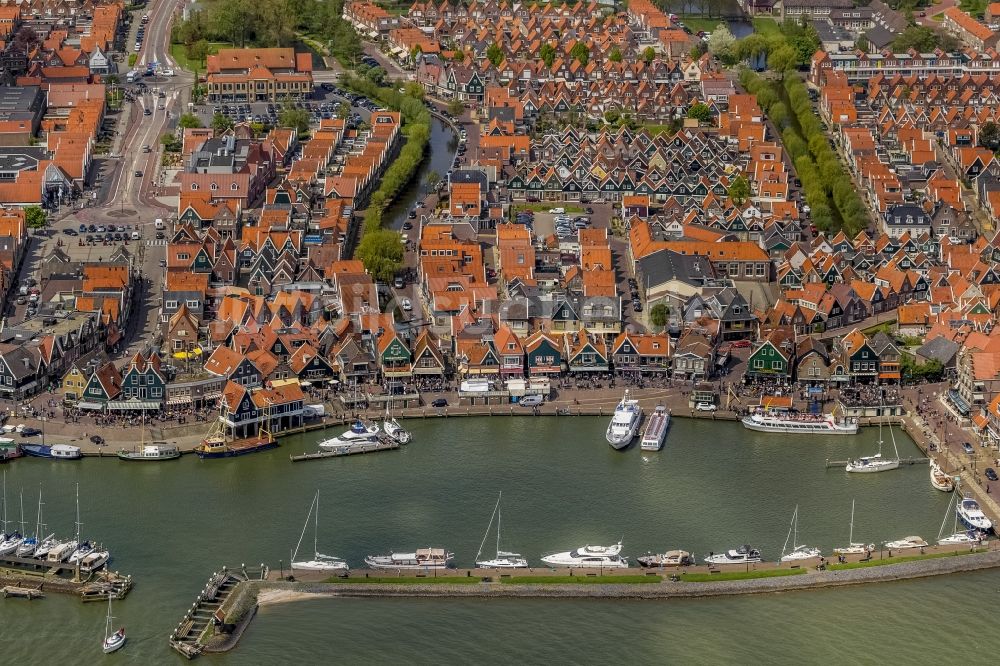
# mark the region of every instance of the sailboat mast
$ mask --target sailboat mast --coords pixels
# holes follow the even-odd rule
[[[23,537],[25,534],[25,528],[23,506],[23,487],[20,491],[20,532]]]
[[[500,547],[501,518],[500,502],[500,498],[498,496],[497,511],[497,544],[496,546],[497,556],[499,559]],[[501,494],[502,497],[502,491]]]
[[[42,497],[41,484],[39,484],[39,494],[37,511],[36,518],[36,528],[35,535],[36,539],[41,539],[40,533],[41,533],[42,504]]]
[[[849,544],[853,544],[853,530],[855,507],[855,500],[852,499],[852,511],[851,516],[850,527]]]
[[[79,546],[80,544],[80,528],[82,524],[80,520],[79,499],[79,484],[77,481],[76,488],[76,541]]]
[[[482,553],[482,550],[489,535],[490,534],[493,521],[496,516],[499,509],[500,501],[500,496],[498,496],[498,500],[493,512],[492,512],[490,521],[485,532],[478,551],[477,550],[476,560],[478,560]]]
[[[315,509],[314,532],[314,553],[318,554],[318,525],[319,503],[319,492],[318,489],[315,498]]]
[[[3,533],[6,538],[7,534],[7,528],[8,524],[7,515],[6,492],[6,469],[3,472]]]
[[[798,547],[797,538],[797,516],[798,506],[796,505],[793,517],[793,549],[796,549]]]

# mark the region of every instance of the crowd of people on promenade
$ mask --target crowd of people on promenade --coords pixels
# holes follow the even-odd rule
[[[858,385],[845,387],[840,390],[839,399],[845,406],[876,406],[881,404],[892,405],[900,405],[901,395],[897,386],[876,385]]]

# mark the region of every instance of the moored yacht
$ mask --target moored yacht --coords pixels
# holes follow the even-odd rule
[[[907,536],[902,539],[886,542],[885,547],[890,550],[894,549],[899,550],[918,548],[922,548],[928,545],[925,540],[918,536]]]
[[[25,455],[36,457],[55,459],[73,460],[82,458],[81,448],[75,446],[64,444],[58,444],[50,446],[43,444],[23,444],[19,446]]]
[[[617,450],[625,449],[636,436],[642,417],[642,410],[637,399],[630,399],[630,394],[627,389],[622,399],[616,408],[606,432],[606,438],[609,444]]]
[[[450,566],[455,555],[442,548],[423,548],[412,552],[392,553],[385,555],[370,555],[365,558],[365,564],[374,569],[406,569],[411,570],[444,569]]]
[[[748,545],[743,545],[735,549],[731,549],[722,553],[711,553],[703,559],[706,564],[739,564],[758,563],[762,561],[761,555],[759,550]]]
[[[782,550],[781,562],[787,562],[798,561],[815,558],[820,556],[821,552],[818,548],[797,544],[797,534],[798,506],[796,505],[793,515],[788,535]],[[792,551],[785,553],[790,539],[793,548]]]
[[[992,522],[984,513],[976,500],[970,497],[965,497],[959,503],[956,509],[958,519],[967,529],[977,530],[988,533],[992,530],[993,526]]]
[[[181,454],[177,446],[161,443],[152,443],[154,444],[144,445],[137,449],[120,449],[117,454],[119,459],[129,461],[158,461],[171,460],[180,458]]]
[[[676,567],[693,565],[695,563],[693,558],[689,552],[681,550],[672,550],[662,553],[651,553],[635,558],[641,567]]]
[[[322,449],[336,449],[341,447],[355,444],[372,443],[378,443],[378,438],[379,428],[377,424],[366,424],[360,420],[353,422],[351,428],[338,436],[321,441],[318,446]]]
[[[585,568],[628,568],[627,558],[621,556],[622,542],[609,546],[595,546],[587,545],[570,551],[555,553],[542,557],[541,561],[554,567]]]
[[[973,530],[968,530],[964,532],[957,532],[937,540],[938,545],[978,545],[982,543],[984,537],[980,532]]]

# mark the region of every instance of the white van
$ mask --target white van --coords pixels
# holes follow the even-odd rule
[[[548,211],[550,214],[559,215],[563,214],[565,213],[565,209],[561,207],[557,207],[559,208],[553,208]]]
[[[163,219],[158,217],[155,221],[154,225],[156,230],[161,230],[165,229],[165,225]]]
[[[527,395],[520,399],[519,404],[523,407],[536,407],[542,405],[544,401],[543,397],[540,395]]]

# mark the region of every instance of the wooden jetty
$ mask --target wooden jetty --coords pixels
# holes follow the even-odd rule
[[[918,458],[903,458],[899,459],[900,465],[928,464],[928,458],[924,457],[920,457]],[[844,467],[852,461],[846,460],[831,460],[827,459],[825,464],[827,468],[836,467]]]
[[[10,597],[24,598],[31,600],[38,598],[44,598],[44,594],[41,590],[40,586],[37,588],[29,588],[10,585],[4,587],[0,590],[5,598]]]
[[[123,599],[131,589],[133,584],[131,576],[103,569],[98,571],[88,572],[64,562],[52,562],[31,558],[26,558],[7,555],[0,558],[0,584],[16,588],[27,588],[34,587],[43,591],[79,595],[82,601],[102,601],[106,602],[109,594],[118,599]]]
[[[219,634],[235,635],[238,640],[239,634],[234,634],[233,628],[225,623],[226,615],[225,605],[239,584],[258,577],[261,581],[267,578],[269,570],[262,565],[258,576],[249,574],[244,565],[238,570],[231,570],[225,567],[220,571],[213,573],[204,587],[171,635],[169,641],[170,646],[188,659],[193,659],[205,651],[220,651],[219,646],[214,646],[209,642]],[[231,648],[236,642],[223,640],[221,644],[223,650]]]
[[[400,443],[386,436],[382,435],[377,443],[351,444],[347,445],[328,451],[321,451],[298,455],[290,455],[290,461],[296,462],[346,456],[360,454],[399,449]]]

